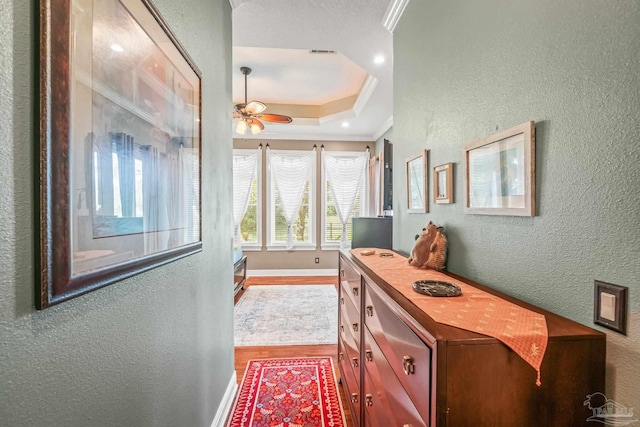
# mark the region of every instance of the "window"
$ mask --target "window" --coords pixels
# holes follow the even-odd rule
[[[315,249],[315,188],[316,152],[287,150],[268,150],[269,163],[267,180],[268,195],[267,204],[268,216],[267,220],[268,228],[268,249],[285,249],[287,241],[287,232],[288,228],[285,210],[290,213],[295,212],[295,205],[300,202],[299,209],[293,219],[291,231],[293,239],[293,247],[297,249]],[[284,200],[278,188],[288,189],[289,192],[285,195]],[[274,172],[274,163],[277,159],[278,172]],[[300,194],[299,189],[302,193],[301,200],[297,199]]]
[[[246,212],[241,222],[241,233],[243,242],[247,244],[261,245],[260,220],[261,216],[260,209],[258,185],[259,178],[252,181],[249,195],[249,199]]]
[[[330,181],[327,176],[323,157],[322,192],[322,249],[333,249],[339,247],[342,238],[343,228],[337,209],[332,190]],[[346,229],[348,242],[352,240],[352,217],[365,215],[366,209],[367,181],[367,176],[368,156],[366,156],[366,161],[363,161],[363,152],[324,152],[337,160],[335,165],[346,169],[344,171],[354,171],[354,167],[360,168],[362,174],[360,184],[355,194],[355,199],[352,211],[347,220]],[[351,181],[357,180],[359,178],[353,175]]]
[[[240,235],[243,249],[260,249],[262,245],[261,232],[262,215],[261,202],[261,192],[262,150],[247,150],[233,149],[234,163],[234,217],[236,214],[235,212],[238,195],[241,200],[240,204],[246,200],[246,210],[240,222]],[[235,176],[239,173],[245,176]],[[255,169],[251,166],[255,163]]]

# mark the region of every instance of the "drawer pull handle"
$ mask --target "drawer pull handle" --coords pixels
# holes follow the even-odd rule
[[[366,307],[366,313],[368,317],[373,317],[373,306],[370,305]]]
[[[341,332],[344,332],[344,325],[340,325],[340,328]]]
[[[340,272],[340,276],[343,277],[345,276],[345,272],[344,269],[341,269]]]
[[[340,302],[343,306],[344,304],[344,299],[342,296],[340,299]]]
[[[351,402],[353,403],[357,403],[358,401],[358,394],[356,393],[352,393],[351,396]]]
[[[352,291],[353,295],[357,297],[359,293],[359,291],[357,287],[353,288],[352,287]]]
[[[366,402],[366,406],[373,406],[373,398],[371,394],[366,394],[365,398]]]
[[[366,350],[368,351],[365,351],[366,360],[369,362],[371,362],[373,360],[372,351],[370,350]]]
[[[358,367],[358,359],[354,357],[353,359],[352,357],[352,363],[353,367]]]
[[[344,353],[340,352],[338,357],[338,361],[341,362],[344,358]]]
[[[409,356],[403,356],[403,370],[405,374],[406,375],[410,375],[415,373],[415,367],[413,358]]]
[[[358,323],[353,323],[352,328],[353,326],[353,331],[356,332],[358,332]]]

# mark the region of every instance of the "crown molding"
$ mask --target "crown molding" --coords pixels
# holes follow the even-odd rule
[[[232,9],[236,9],[238,7],[247,0],[229,0],[230,6],[231,4]]]
[[[403,13],[410,0],[392,0],[383,18],[382,24],[389,32],[393,32]]]
[[[386,132],[393,126],[393,116],[390,116],[388,119],[383,122],[374,134],[374,140],[376,141]]]
[[[365,82],[353,107],[353,112],[354,110],[356,116],[358,116],[370,98],[374,91],[378,83],[378,79],[369,74]]]

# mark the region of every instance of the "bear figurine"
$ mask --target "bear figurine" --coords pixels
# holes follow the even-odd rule
[[[438,271],[444,269],[446,260],[447,250],[447,239],[443,232],[441,227],[438,227],[430,221],[427,226],[417,238],[408,261],[410,265],[422,268],[433,269]]]

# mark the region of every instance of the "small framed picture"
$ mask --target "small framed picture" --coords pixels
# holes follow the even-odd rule
[[[594,323],[605,327],[620,333],[626,336],[626,328],[627,296],[628,288],[623,286],[616,285],[596,280],[594,283]]]
[[[434,202],[437,204],[450,204],[454,202],[453,193],[453,163],[450,162],[433,168],[434,195]]]

